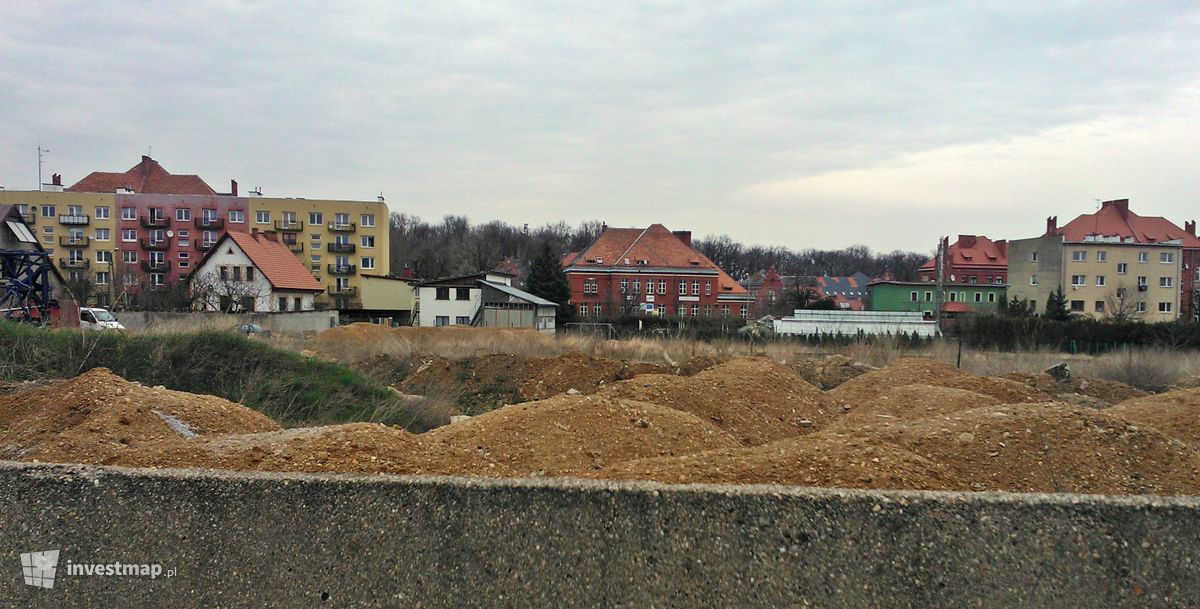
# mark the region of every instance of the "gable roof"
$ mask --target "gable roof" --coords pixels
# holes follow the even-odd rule
[[[177,175],[169,173],[156,161],[148,156],[143,155],[140,162],[125,172],[93,172],[65,190],[72,192],[98,192],[111,193],[125,187],[136,193],[148,194],[212,195],[216,192],[197,175],[181,174]]]
[[[698,270],[715,272],[718,277],[718,294],[746,295],[748,291],[707,257],[684,240],[685,235],[690,242],[690,233],[674,233],[661,224],[655,223],[646,228],[619,228],[607,227],[595,241],[581,252],[572,256],[565,257],[563,265],[567,270],[584,271],[588,269],[643,267],[662,269],[677,269]]]
[[[981,267],[1008,268],[1008,242],[1004,240],[993,240],[983,235],[959,235],[956,241],[947,248],[948,264],[952,267]],[[936,272],[936,256],[923,263],[918,271],[925,272]]]
[[[479,280],[482,285],[495,289],[501,292],[536,305],[558,307],[558,304],[524,291],[505,284],[483,280]]]
[[[268,239],[264,233],[253,234],[237,232],[228,232],[207,252],[196,268],[202,268],[211,256],[218,252],[229,241],[233,241],[251,261],[264,277],[275,289],[320,292],[324,289],[303,264],[286,245],[276,240]]]
[[[1129,199],[1121,199],[1102,202],[1100,210],[1091,214],[1083,214],[1056,230],[1054,234],[1063,235],[1068,242],[1083,242],[1089,237],[1119,237],[1123,240],[1132,238],[1134,243],[1159,243],[1169,241],[1180,240],[1185,248],[1200,248],[1200,239],[1166,219],[1162,217],[1141,216],[1129,210]]]

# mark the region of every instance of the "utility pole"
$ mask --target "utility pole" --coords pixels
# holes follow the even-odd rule
[[[43,166],[43,155],[50,152],[48,149],[41,148],[40,143],[37,149],[38,153],[38,185],[37,190],[40,192],[43,188],[42,170]]]
[[[934,314],[939,332],[942,330],[942,312],[944,300],[946,255],[948,247],[948,237],[939,237],[935,260],[936,276],[936,288],[935,309]]]

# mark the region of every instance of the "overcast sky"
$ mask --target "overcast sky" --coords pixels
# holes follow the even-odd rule
[[[220,191],[233,179],[274,196],[367,199],[384,192],[391,209],[435,220],[448,213],[517,224],[596,219],[623,226],[665,225],[765,245],[931,250],[939,234],[978,233],[1009,239],[1040,235],[1047,214],[1065,220],[1096,209],[1096,199],[1129,198],[1135,212],[1183,221],[1200,215],[1200,5],[1194,2],[763,2],[545,3],[452,2],[388,3],[216,2],[8,2],[0,19],[0,184],[10,189],[36,189],[36,146],[49,148],[44,171],[62,173],[68,185],[93,170],[124,171],[149,150],[170,172],[199,174]]]

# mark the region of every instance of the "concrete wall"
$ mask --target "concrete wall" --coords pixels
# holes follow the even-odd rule
[[[0,465],[0,562],[0,597],[18,607],[235,607],[730,608],[875,608],[1002,607],[1006,608],[1200,607],[1200,501],[1194,498],[1170,499],[1032,495],[823,491],[774,487],[667,486],[559,481],[493,481],[435,478],[245,475],[10,464]],[[62,575],[66,563],[159,563],[176,577],[156,579]],[[52,590],[23,584],[18,553],[59,549],[59,575]]]
[[[1009,241],[1009,279],[1008,298],[1031,301],[1034,313],[1043,314],[1050,294],[1063,285],[1064,255],[1063,237],[1056,235]]]
[[[205,312],[183,313],[120,311],[114,313],[122,324],[130,331],[176,330],[196,328],[232,329],[235,325],[245,323],[256,323],[273,332],[296,334],[317,333],[339,324],[339,315],[336,310],[280,313],[263,313],[229,314]]]

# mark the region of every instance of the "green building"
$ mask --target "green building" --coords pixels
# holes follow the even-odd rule
[[[937,288],[935,283],[924,282],[876,281],[868,285],[870,296],[869,311],[923,312],[932,318],[937,299]],[[943,309],[948,315],[996,313],[1006,298],[1007,284],[978,284],[946,283]]]

